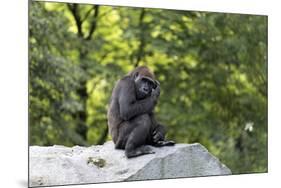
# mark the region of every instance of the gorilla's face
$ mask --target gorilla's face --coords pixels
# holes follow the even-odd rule
[[[143,99],[151,95],[152,90],[156,88],[157,86],[155,82],[155,80],[154,82],[151,78],[145,77],[140,77],[140,76],[136,78],[135,81],[137,96],[137,98],[138,100]]]

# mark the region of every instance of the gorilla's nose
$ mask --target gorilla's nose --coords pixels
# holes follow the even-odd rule
[[[149,90],[148,88],[143,88],[143,91],[147,93]]]

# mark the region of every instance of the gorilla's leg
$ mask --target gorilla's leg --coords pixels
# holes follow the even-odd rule
[[[141,155],[155,153],[151,150],[150,146],[146,145],[146,142],[150,134],[152,124],[150,116],[148,114],[144,114],[136,117],[134,119],[130,120],[130,126],[134,127],[132,131],[129,135],[126,143],[125,150],[125,154],[128,158],[140,156]]]
[[[115,144],[115,148],[118,149],[125,149],[126,144],[129,136],[134,128],[134,125],[128,121],[125,121],[123,122],[119,125],[117,137],[116,142],[114,142]]]

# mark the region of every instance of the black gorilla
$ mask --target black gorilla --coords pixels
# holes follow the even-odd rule
[[[116,149],[125,149],[125,153],[128,158],[135,157],[140,155],[154,153],[148,145],[159,146],[157,147],[164,146],[174,145],[174,141],[165,141],[165,132],[164,127],[157,122],[154,117],[153,111],[160,94],[160,89],[159,82],[155,80],[154,74],[145,66],[142,66],[137,68],[117,82],[116,86],[113,90],[107,115],[108,119],[109,132],[111,135]]]

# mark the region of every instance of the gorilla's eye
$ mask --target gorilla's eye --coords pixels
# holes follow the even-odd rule
[[[153,82],[151,80],[146,78],[142,78],[142,81],[149,84],[153,84]]]

